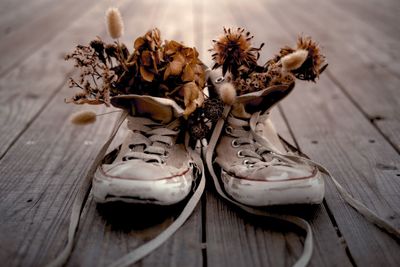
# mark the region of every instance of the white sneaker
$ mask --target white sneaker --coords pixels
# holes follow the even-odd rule
[[[173,100],[148,96],[131,95],[113,98],[112,102],[116,106],[123,107],[128,101],[134,105],[134,116],[128,116],[128,125],[129,131],[124,141],[120,147],[118,153],[114,153],[114,157],[108,157],[103,164],[98,167],[93,180],[93,191],[95,201],[100,203],[118,201],[133,203],[165,205],[169,205],[177,203],[184,199],[190,192],[194,179],[195,165],[183,142],[184,137],[181,133],[180,120],[183,111]]]
[[[291,87],[284,85],[270,87],[256,92],[238,96],[232,109],[225,107],[225,119],[219,121],[215,127],[207,153],[207,165],[214,178],[219,176],[218,182],[222,183],[226,193],[239,203],[252,206],[262,206],[305,203],[314,204],[322,202],[324,195],[324,181],[317,167],[313,165],[307,160],[289,151],[288,147],[284,145],[278,136],[268,116],[270,108],[277,103],[291,91]],[[223,81],[219,78],[214,80]]]

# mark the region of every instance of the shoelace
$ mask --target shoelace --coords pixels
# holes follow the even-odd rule
[[[224,192],[215,173],[212,163],[212,157],[218,140],[225,122],[225,119],[229,113],[231,107],[226,107],[223,114],[223,118],[218,121],[216,125],[208,146],[205,151],[205,144],[197,146],[196,151],[188,149],[200,176],[199,182],[197,187],[182,211],[175,221],[156,237],[127,254],[110,266],[117,267],[127,266],[140,260],[149,254],[160,246],[180,228],[192,213],[200,199],[205,187],[204,167],[199,152],[203,153],[209,171],[213,179],[214,185],[219,195],[229,202],[237,206],[243,210],[251,214],[285,221],[293,224],[305,230],[306,234],[303,251],[300,257],[293,266],[296,267],[306,266],[309,262],[312,256],[313,248],[312,230],[310,224],[305,220],[299,217],[288,215],[273,214],[264,210],[251,207],[244,205],[230,198]],[[77,194],[73,204],[68,233],[68,240],[66,246],[56,258],[46,266],[50,267],[61,266],[66,263],[73,249],[75,237],[83,208],[91,188],[92,178],[97,168],[101,162],[108,148],[120,127],[128,115],[125,110],[118,119],[111,133],[109,138],[101,148],[89,170],[83,182],[80,190]],[[384,220],[377,215],[360,202],[352,197],[336,180],[325,167],[309,159],[305,154],[301,154],[301,158],[318,167],[324,173],[330,177],[345,201],[368,220],[397,238],[400,239],[400,231]],[[256,129],[255,125],[259,118],[257,113],[250,122],[250,128]],[[265,140],[253,130],[253,136],[258,142],[265,144]],[[300,157],[295,155],[290,155],[294,159]],[[289,147],[291,145],[285,141]]]
[[[230,115],[227,119],[227,125],[225,128],[225,133],[230,136],[235,138],[232,142],[232,146],[238,148],[244,146],[246,147],[239,150],[238,149],[237,156],[243,159],[243,164],[249,168],[258,169],[270,166],[289,166],[295,162],[283,156],[279,153],[271,142],[261,136],[257,133],[257,124],[267,119],[269,115],[260,115],[260,111],[252,114],[250,120],[236,118]],[[250,129],[246,131],[245,126]]]
[[[172,224],[171,224],[156,237],[138,247],[115,262],[110,266],[115,267],[121,267],[130,265],[142,259],[160,246],[182,226],[192,213],[200,199],[204,191],[205,185],[204,167],[199,153],[194,151],[187,147],[187,149],[193,160],[193,164],[196,169],[196,173],[201,177],[196,181],[197,185],[192,195],[183,209],[181,213]],[[101,163],[104,156],[107,150],[123,122],[127,118],[128,114],[126,111],[123,111],[114,126],[109,138],[101,148],[89,170],[82,184],[81,188],[77,194],[74,201],[71,213],[68,234],[68,240],[66,246],[56,258],[46,266],[49,267],[54,267],[63,266],[68,260],[73,249],[75,238],[83,208],[90,191],[93,176],[97,168]],[[168,133],[163,130],[158,130],[161,132],[153,132],[153,136],[163,136]]]
[[[226,106],[221,119],[217,123],[209,142],[205,157],[207,167],[213,179],[214,185],[218,194],[226,200],[247,212],[254,215],[280,220],[291,223],[301,228],[306,231],[306,236],[303,251],[297,262],[292,266],[296,267],[302,267],[307,266],[312,257],[313,249],[312,229],[309,223],[305,220],[296,216],[275,214],[262,209],[247,206],[236,201],[227,195],[225,193],[215,172],[212,161],[215,148],[231,108],[230,106]],[[332,181],[343,198],[346,202],[369,221],[376,225],[396,238],[400,241],[400,231],[394,227],[388,222],[380,217],[375,213],[359,201],[353,198],[339,183],[324,166],[311,160],[304,154],[300,153],[300,157],[294,154],[286,156],[294,160],[302,159],[315,166],[323,173],[327,175]],[[256,133],[256,125],[259,119],[265,119],[257,113],[251,117],[249,122],[250,128],[250,136],[267,148],[272,146],[268,141]],[[298,150],[292,146],[289,146],[294,151]],[[285,143],[290,145],[288,142],[284,141]]]
[[[175,120],[166,126],[162,124],[157,123],[150,119],[141,117],[128,117],[128,128],[133,131],[133,136],[132,141],[129,145],[130,150],[123,158],[124,161],[128,160],[139,159],[149,162],[164,164],[169,155],[169,150],[175,143],[176,138],[179,132],[178,128],[180,124],[179,120]]]

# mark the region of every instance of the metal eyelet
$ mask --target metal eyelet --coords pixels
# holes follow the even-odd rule
[[[169,151],[165,151],[163,155],[165,158],[169,157],[170,154]]]
[[[237,156],[240,158],[243,158],[244,157],[243,152],[244,151],[240,150],[237,152]]]
[[[246,159],[243,161],[244,166],[245,165],[249,165],[250,161]]]
[[[226,126],[228,127],[225,127],[225,132],[229,134],[231,134],[233,130],[234,129],[230,126]]]
[[[128,148],[131,150],[133,150],[135,146],[133,145],[135,144],[129,144]]]
[[[247,165],[248,168],[253,168],[255,166],[252,164]]]
[[[236,148],[240,146],[240,144],[238,144],[236,139],[234,139],[234,141],[233,139],[231,143],[232,147]]]
[[[218,77],[215,81],[215,83],[219,84],[220,83],[224,82],[225,78],[221,76],[222,77]]]

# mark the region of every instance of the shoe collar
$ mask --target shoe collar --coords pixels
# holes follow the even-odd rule
[[[235,102],[233,105],[231,113],[235,116],[239,118],[244,118],[249,119],[252,113],[261,112],[261,114],[267,113],[293,90],[295,84],[291,84],[287,85],[274,85],[258,91],[238,96],[237,97]]]
[[[184,111],[176,102],[170,99],[145,95],[139,95],[131,94],[129,95],[124,95],[116,96],[111,98],[111,104],[115,107],[123,109],[128,111],[132,115],[137,116],[146,117],[161,123],[165,124],[170,122],[173,120],[182,116]]]

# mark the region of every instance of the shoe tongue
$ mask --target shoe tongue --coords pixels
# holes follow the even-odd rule
[[[165,98],[155,97],[144,95],[122,95],[111,98],[111,102],[113,106],[127,110],[135,116],[139,116],[146,117],[159,122],[164,123],[168,123],[177,118],[183,116],[183,109],[174,101],[170,99]]]
[[[236,117],[246,119],[244,118],[248,118],[255,112],[261,111],[261,113],[264,113],[272,108],[276,104],[280,101],[290,93],[294,87],[293,83],[291,85],[276,85],[254,92],[238,96],[232,110],[232,114]]]

